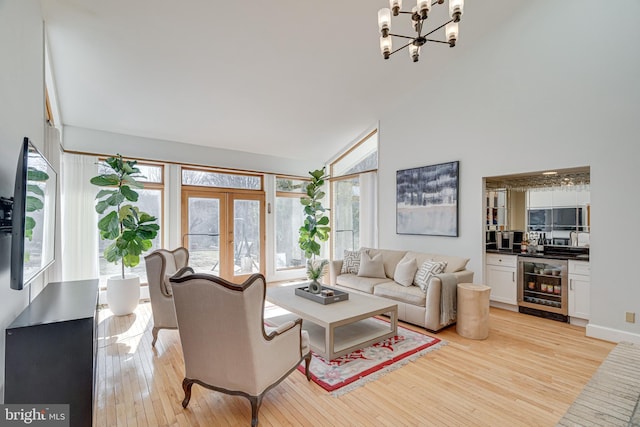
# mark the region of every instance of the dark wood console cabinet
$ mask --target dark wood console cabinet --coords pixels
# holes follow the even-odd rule
[[[97,325],[98,279],[50,283],[14,321],[6,330],[5,351],[5,403],[34,404],[70,404],[70,426],[92,426],[92,418],[97,352]]]

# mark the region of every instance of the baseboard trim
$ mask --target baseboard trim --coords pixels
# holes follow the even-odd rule
[[[619,330],[598,325],[594,325],[590,323],[586,328],[586,336],[613,342],[617,343],[625,341],[637,344],[640,344],[640,334],[633,333]]]
[[[506,303],[495,301],[490,301],[490,306],[493,307],[502,309],[514,312],[518,312],[518,305],[514,305]]]

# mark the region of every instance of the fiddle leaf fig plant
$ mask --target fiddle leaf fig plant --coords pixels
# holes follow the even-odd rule
[[[152,240],[156,237],[159,230],[156,217],[142,211],[133,204],[138,201],[139,194],[133,189],[141,189],[145,186],[135,178],[142,177],[136,161],[123,160],[121,154],[116,156],[107,158],[103,163],[109,167],[108,171],[92,178],[90,182],[96,186],[105,187],[97,193],[95,211],[100,214],[108,213],[98,221],[98,228],[102,239],[114,241],[104,251],[103,255],[108,262],[117,263],[122,260],[122,278],[125,279],[125,267],[136,267],[140,262],[140,255],[152,247]]]
[[[304,223],[299,230],[299,247],[305,254],[307,261],[307,274],[313,283],[317,285],[317,280],[321,277],[328,262],[316,262],[315,257],[320,255],[321,247],[320,243],[328,240],[330,231],[329,218],[326,214],[327,210],[322,204],[322,200],[325,196],[325,192],[322,191],[325,181],[328,177],[325,173],[325,167],[308,173],[311,175],[311,181],[306,187],[306,195],[300,199],[301,203],[304,207]]]

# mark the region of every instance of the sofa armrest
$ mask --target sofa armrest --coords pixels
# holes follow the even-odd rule
[[[452,323],[444,324],[440,323],[441,315],[441,299],[442,283],[439,277],[434,277],[430,281],[426,296],[425,328],[432,331],[437,331],[447,326]],[[457,279],[457,283],[471,283],[473,280],[474,271],[467,270],[463,270],[453,273]]]
[[[337,282],[337,277],[340,273],[342,268],[343,262],[343,260],[334,260],[329,262],[329,285],[331,286],[335,286]]]

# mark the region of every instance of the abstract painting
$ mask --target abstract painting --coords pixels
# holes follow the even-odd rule
[[[396,179],[397,191],[396,204],[397,208],[396,227],[397,234],[413,234],[447,236],[458,237],[458,179],[459,161],[397,171]]]

